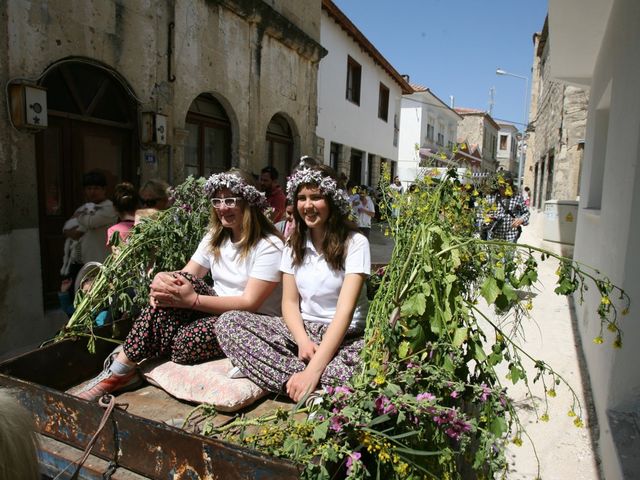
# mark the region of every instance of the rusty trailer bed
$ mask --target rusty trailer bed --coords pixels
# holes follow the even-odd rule
[[[79,478],[102,478],[103,468],[113,461],[119,466],[112,478],[213,479],[298,479],[302,470],[299,465],[196,433],[199,426],[197,421],[190,423],[192,432],[175,427],[181,424],[195,406],[171,397],[158,388],[149,385],[137,390],[117,395],[116,402],[121,406],[115,409],[92,450],[92,455],[84,467]],[[40,461],[44,473],[52,477],[78,458],[98,427],[104,411],[96,402],[87,402],[64,392],[96,375],[102,368],[102,362],[113,348],[113,343],[97,340],[95,355],[88,352],[86,339],[67,339],[18,356],[0,363],[0,387],[13,388],[19,400],[33,415],[37,431],[44,437],[41,443]],[[268,412],[278,405],[291,408],[290,403],[267,398],[253,406],[243,414],[253,416]],[[228,421],[230,417],[220,413],[215,419],[216,424]],[[72,468],[60,477],[69,478]]]

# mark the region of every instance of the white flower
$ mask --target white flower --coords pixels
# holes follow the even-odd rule
[[[212,199],[216,191],[225,188],[229,189],[234,194],[239,195],[247,201],[251,205],[264,209],[269,208],[265,194],[253,186],[248,184],[240,177],[232,173],[221,173],[211,175],[207,181],[204,188],[206,195]]]
[[[331,198],[335,205],[343,215],[350,216],[352,212],[350,200],[346,192],[338,187],[337,182],[329,176],[323,176],[319,170],[305,168],[297,171],[288,178],[287,183],[287,198],[293,204],[295,204],[295,195],[298,189],[302,185],[316,185],[322,194]]]

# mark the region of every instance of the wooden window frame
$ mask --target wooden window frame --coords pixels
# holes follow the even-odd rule
[[[223,170],[224,171],[228,170],[231,166],[231,160],[230,156],[231,152],[231,127],[229,123],[204,115],[189,111],[187,114],[186,122],[197,126],[198,130],[198,143],[197,148],[198,170],[198,174],[200,177],[205,176],[204,167],[204,132],[206,127],[222,130],[226,131],[229,137],[229,151],[224,163],[225,166]]]
[[[360,105],[361,87],[362,68],[360,64],[353,59],[352,57],[348,56],[347,61],[346,93],[346,99],[351,102],[359,106]]]
[[[389,107],[390,91],[388,87],[387,87],[381,82],[379,85],[379,95],[378,114],[378,118],[386,122],[388,122]]]

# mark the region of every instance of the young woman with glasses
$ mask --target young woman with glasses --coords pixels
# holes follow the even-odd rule
[[[281,277],[279,269],[283,244],[280,235],[264,213],[268,208],[264,195],[256,188],[250,175],[236,169],[225,173],[211,175],[204,188],[212,203],[210,227],[191,259],[181,271],[157,273],[151,285],[149,305],[136,320],[121,349],[111,354],[104,371],[75,395],[90,401],[112,391],[135,388],[141,381],[136,369],[137,363],[146,358],[165,355],[177,363],[192,364],[222,356],[214,330],[218,315],[229,310],[243,310],[269,315],[280,315],[280,292],[277,288]],[[201,280],[210,271],[215,290]]]
[[[359,353],[363,345],[363,334],[368,307],[365,280],[370,272],[370,245],[351,220],[351,204],[348,195],[338,187],[333,171],[327,166],[322,165],[298,170],[288,180],[287,193],[294,206],[295,228],[283,252],[280,269],[283,273],[282,318],[237,311],[227,312],[220,316],[216,329],[220,346],[235,366],[231,377],[245,376],[264,389],[287,394],[296,402],[319,386],[342,385],[351,377],[360,363]]]

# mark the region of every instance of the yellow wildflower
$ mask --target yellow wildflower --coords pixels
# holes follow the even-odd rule
[[[604,338],[603,340],[602,336],[598,336],[593,339],[593,343],[598,344],[602,344],[604,342]]]
[[[576,415],[575,411],[573,410],[569,410],[568,414],[566,414],[570,417],[575,417]]]
[[[547,391],[547,395],[552,398],[556,397],[557,394],[555,390],[553,389],[551,389]]]
[[[381,385],[385,383],[385,377],[384,375],[379,373],[374,379],[374,381],[377,385]]]
[[[541,415],[540,420],[543,422],[547,422],[549,421],[549,417],[548,413],[543,413],[545,414]]]
[[[607,327],[608,330],[612,332],[617,332],[618,328],[617,327],[614,323],[609,323]]]
[[[522,446],[523,443],[521,438],[520,436],[516,436],[515,438],[514,436],[513,442],[515,445],[519,447]]]
[[[394,469],[399,475],[400,476],[404,476],[407,474],[408,470],[408,464],[404,462],[400,462],[397,466],[394,467]]]
[[[581,428],[585,425],[580,417],[576,417],[573,423],[577,428]]]
[[[618,340],[615,340],[613,344],[614,348],[622,348],[622,344],[621,340],[617,339]]]
[[[609,297],[605,295],[606,296],[602,296],[601,301],[602,304],[605,305],[609,305],[611,303]]]
[[[532,310],[533,306],[533,304],[531,300],[529,300],[525,306],[526,309],[528,310]]]

